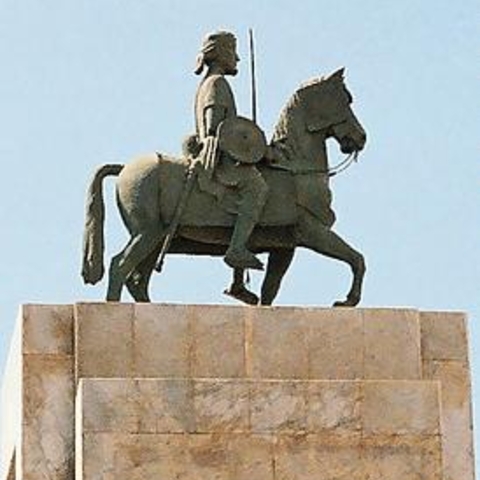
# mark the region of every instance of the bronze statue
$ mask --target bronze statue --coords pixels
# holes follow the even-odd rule
[[[131,236],[125,248],[110,261],[107,301],[119,301],[124,285],[137,302],[149,302],[148,283],[157,263],[160,270],[165,254],[179,253],[197,255],[224,256],[226,263],[234,268],[234,280],[229,292],[247,303],[257,303],[257,297],[243,286],[243,269],[263,267],[254,254],[265,252],[269,253],[266,273],[261,289],[259,304],[270,305],[278,293],[282,279],[292,261],[295,248],[300,246],[347,263],[351,268],[354,277],[345,301],[336,301],[335,306],[355,306],[360,301],[365,267],[363,256],[332,231],[335,215],[331,208],[329,181],[332,171],[329,167],[325,141],[331,137],[336,139],[343,153],[355,155],[365,146],[366,133],[351,109],[352,97],[345,85],[343,69],[325,77],[316,78],[302,85],[292,96],[282,111],[272,139],[267,147],[263,133],[254,122],[237,116],[234,97],[224,75],[235,75],[237,61],[235,37],[226,31],[206,36],[198,59],[197,73],[207,66],[207,72],[199,87],[195,103],[196,133],[185,141],[184,158],[178,159],[157,153],[137,158],[127,165],[104,165],[96,171],[88,192],[82,277],[86,283],[95,284],[103,277],[103,234],[104,212],[102,181],[108,175],[117,175],[117,201],[121,216]]]

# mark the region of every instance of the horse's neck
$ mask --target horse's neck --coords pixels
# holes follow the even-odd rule
[[[328,164],[325,140],[325,134],[321,132],[312,133],[307,131],[305,119],[303,117],[303,113],[298,107],[294,106],[289,111],[288,107],[283,111],[272,139],[272,145],[282,159],[282,162],[288,162],[292,169],[305,170],[307,169],[328,171]]]

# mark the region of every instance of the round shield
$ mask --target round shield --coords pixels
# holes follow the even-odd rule
[[[243,117],[237,116],[225,120],[218,126],[218,132],[219,146],[221,150],[229,155],[235,160],[241,163],[253,164],[259,161],[264,156],[267,146],[266,139],[263,132],[253,121]]]

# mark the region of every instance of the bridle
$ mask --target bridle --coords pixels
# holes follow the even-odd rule
[[[334,177],[334,176],[347,170],[354,162],[356,163],[358,159],[359,151],[355,150],[346,156],[347,157],[334,166],[329,168],[325,173],[330,177]]]
[[[341,173],[348,169],[352,164],[357,162],[359,151],[355,150],[342,160],[336,165],[325,170],[312,168],[308,169],[294,169],[287,166],[288,165],[269,164],[268,168],[285,171],[289,172],[294,175],[298,175],[321,174],[326,175],[329,177],[333,177],[340,173]]]

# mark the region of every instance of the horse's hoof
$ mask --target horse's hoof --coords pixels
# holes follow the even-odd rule
[[[229,296],[246,304],[251,305],[258,305],[259,299],[257,295],[250,291],[246,287],[242,286],[240,287],[230,287],[230,289],[226,289],[223,293]]]
[[[344,301],[336,301],[333,305],[333,307],[354,307],[359,304],[360,299],[350,299],[346,298],[348,299]]]

